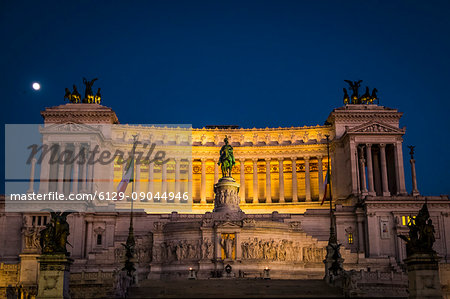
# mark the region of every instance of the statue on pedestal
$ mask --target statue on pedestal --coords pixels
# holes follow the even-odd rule
[[[434,235],[435,231],[428,209],[427,204],[425,202],[418,214],[415,218],[410,220],[408,224],[409,232],[408,236],[403,235],[399,235],[400,238],[406,242],[406,246],[407,256],[411,256],[415,253],[436,253],[432,248],[435,241]]]
[[[222,175],[224,177],[231,177],[232,168],[235,164],[235,160],[233,152],[233,148],[232,146],[228,144],[228,139],[229,138],[225,137],[224,142],[225,143],[220,150],[220,157],[218,163],[221,167]]]
[[[40,245],[42,249],[42,254],[51,254],[62,253],[68,255],[66,244],[71,244],[66,240],[69,234],[69,225],[67,222],[67,216],[73,212],[51,212],[51,219],[44,229],[40,231]]]

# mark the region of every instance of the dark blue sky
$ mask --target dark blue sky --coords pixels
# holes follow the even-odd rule
[[[41,123],[40,109],[63,103],[64,88],[77,84],[82,91],[81,77],[99,78],[94,87],[102,87],[103,104],[115,109],[121,123],[189,123],[196,127],[213,124],[235,124],[245,127],[269,127],[314,125],[323,123],[331,110],[342,105],[342,88],[346,86],[343,79],[362,79],[367,86],[378,88],[382,104],[405,112],[401,125],[407,127],[404,150],[408,190],[411,184],[407,144],[415,144],[419,189],[423,194],[450,194],[448,149],[450,145],[448,130],[450,67],[450,1],[424,1],[109,1],[0,1],[0,31],[1,35],[0,60],[0,83],[3,123]],[[41,82],[42,88],[38,93],[30,88],[33,81]]]

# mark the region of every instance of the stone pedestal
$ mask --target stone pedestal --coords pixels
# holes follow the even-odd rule
[[[442,298],[442,294],[439,276],[439,267],[438,263],[440,259],[435,253],[425,254],[427,253],[416,253],[404,260],[407,266],[409,285],[409,290],[410,298]]]
[[[239,193],[239,189],[240,185],[231,177],[222,177],[214,186],[215,197],[214,202],[214,213],[237,213],[242,211],[239,206],[240,202]]]
[[[38,294],[37,298],[48,299],[52,298],[53,299],[70,298],[69,291],[69,285],[70,265],[74,261],[63,254],[44,254],[37,258],[39,263]]]
[[[325,282],[331,285],[336,285],[336,280],[342,273],[344,260],[341,256],[339,251],[340,246],[336,243],[329,243],[326,248],[327,253],[325,258],[323,262],[325,266],[325,276],[324,278]]]
[[[27,254],[24,253],[20,255],[21,262],[20,265],[20,285],[22,290],[27,292],[28,294],[32,294],[36,292],[37,288],[38,272],[38,262],[37,260],[38,254],[31,254],[33,253]]]

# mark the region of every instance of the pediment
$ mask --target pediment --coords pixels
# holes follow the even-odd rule
[[[215,226],[218,228],[233,228],[242,227],[242,222],[240,221],[226,221],[219,223]]]
[[[67,122],[69,123],[65,123],[53,124],[49,126],[46,126],[40,129],[41,134],[42,133],[102,133],[99,129],[95,127],[90,125]]]
[[[405,130],[383,123],[375,121],[370,121],[372,122],[365,123],[361,125],[351,128],[347,130],[347,133],[354,133],[375,134],[404,134]]]

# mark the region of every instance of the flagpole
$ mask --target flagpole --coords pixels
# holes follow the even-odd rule
[[[135,283],[135,278],[133,274],[136,270],[134,266],[133,258],[134,258],[135,243],[133,223],[133,201],[134,203],[133,197],[135,177],[134,168],[134,159],[135,149],[137,145],[137,135],[133,135],[133,146],[131,154],[130,167],[132,167],[131,172],[132,170],[132,179],[131,177],[132,183],[131,204],[130,219],[129,232],[125,246],[126,250],[125,256],[126,256],[125,266],[123,269],[127,271],[127,275],[131,278],[131,283]]]
[[[330,240],[328,240],[332,243],[337,243],[335,229],[333,218],[332,205],[332,196],[331,183],[330,156],[329,139],[330,135],[325,135],[327,142],[327,161],[328,163],[327,170],[329,177],[329,188],[328,188],[330,192],[330,208],[329,212],[330,218]]]
[[[131,202],[130,221],[129,232],[129,236],[132,236],[133,240],[133,245],[134,243],[134,236],[133,217],[133,207],[134,201],[133,197],[135,181],[134,162],[134,157],[135,151],[137,144],[137,136],[139,135],[132,135],[133,137],[133,146],[131,155],[131,159],[130,163],[132,163],[132,168],[133,166],[132,173],[132,182],[131,186],[132,186],[131,198]]]

